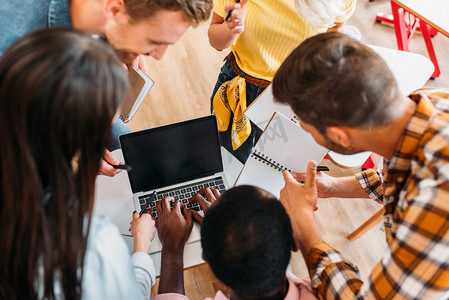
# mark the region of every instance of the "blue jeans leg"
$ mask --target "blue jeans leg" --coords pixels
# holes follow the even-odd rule
[[[254,146],[257,142],[262,132],[256,125],[251,122],[252,130],[247,140],[237,149],[233,150],[232,146],[231,133],[231,121],[229,127],[225,132],[219,132],[220,139],[221,145],[225,148],[237,158],[240,162],[245,163],[247,159],[251,153]],[[228,58],[225,62],[218,77],[213,93],[211,97],[211,112],[212,110],[212,105],[214,96],[219,87],[225,82],[230,80],[237,76],[233,71],[230,63]],[[249,106],[265,89],[246,83],[246,92],[247,106]],[[234,116],[232,114],[231,118]]]
[[[132,132],[128,125],[126,125],[119,117],[112,125],[112,134],[110,142],[108,149],[109,151],[113,151],[120,148],[119,136],[125,134]]]

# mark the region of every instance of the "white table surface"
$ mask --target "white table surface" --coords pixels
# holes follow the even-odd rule
[[[132,197],[132,192],[126,172],[123,171],[114,177],[101,176],[97,176],[95,197],[94,212],[96,214],[108,216],[118,228],[128,246],[131,252],[133,248],[133,239],[129,235],[129,228],[132,214],[134,207]],[[231,155],[227,150],[221,147],[224,172],[228,180],[228,184],[232,187],[243,166],[240,162]],[[202,253],[200,240],[187,244],[184,250],[184,266],[185,268],[199,264],[203,262],[201,255]],[[161,256],[161,252],[155,252],[150,254],[155,265],[157,275],[160,275]],[[112,153],[119,161],[123,161],[123,156],[121,150],[117,150]]]
[[[371,45],[367,45],[372,49],[380,56],[382,57],[396,78],[399,88],[403,95],[408,95],[414,91],[424,86],[424,84],[428,81],[434,70],[434,65],[428,58],[422,55],[410,52],[400,51],[400,50]]]

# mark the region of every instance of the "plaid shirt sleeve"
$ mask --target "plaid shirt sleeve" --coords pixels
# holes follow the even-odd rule
[[[449,283],[449,223],[447,219],[449,215],[449,183],[440,184],[436,181],[429,181],[425,183],[418,193],[404,211],[399,212],[401,220],[396,231],[396,235],[383,259],[376,265],[366,282],[362,284],[357,268],[336,250],[325,243],[317,244],[309,254],[308,265],[314,291],[318,298],[325,299],[448,299]],[[442,294],[446,291],[446,295]]]
[[[449,108],[449,93],[436,93],[429,90],[427,98],[419,102],[414,121],[408,126],[394,164],[389,161],[389,172],[383,179],[381,173],[371,170],[358,174],[357,177],[362,186],[373,199],[384,199],[391,209],[391,235],[386,235],[389,240],[389,247],[380,262],[375,266],[365,283],[361,281],[356,267],[336,250],[324,243],[314,246],[308,257],[308,266],[315,294],[321,299],[449,299],[449,115],[443,107]],[[439,110],[436,115],[429,103],[429,98]],[[385,180],[390,182],[386,188],[380,183]]]
[[[383,199],[383,184],[382,186],[383,178],[383,172],[380,170],[376,170],[370,169],[359,173],[355,175],[360,184],[365,191],[369,197],[377,202],[382,203]]]
[[[341,254],[326,243],[322,242],[312,248],[308,258],[308,264],[312,287],[315,295],[320,299],[354,299],[362,285],[358,268]]]

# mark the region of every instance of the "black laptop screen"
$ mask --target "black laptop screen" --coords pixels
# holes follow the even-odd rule
[[[125,163],[130,165],[132,169],[128,174],[133,193],[151,190],[214,174],[223,170],[219,140],[215,116],[209,116],[165,126],[127,134],[120,137]]]

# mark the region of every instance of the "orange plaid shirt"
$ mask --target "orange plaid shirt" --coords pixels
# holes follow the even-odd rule
[[[337,251],[324,242],[316,245],[309,254],[308,265],[314,292],[320,299],[449,299],[449,89],[422,89],[409,96],[417,104],[415,112],[409,122],[390,162],[385,164],[383,172],[368,170],[356,175],[361,185],[373,200],[383,202],[386,211],[384,221],[389,248],[381,260],[374,268],[366,282],[361,281],[357,267]]]

